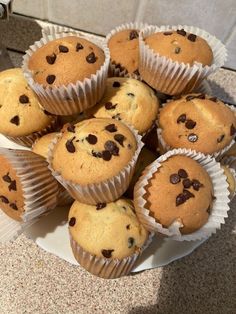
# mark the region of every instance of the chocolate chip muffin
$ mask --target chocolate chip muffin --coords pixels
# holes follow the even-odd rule
[[[74,36],[69,36],[52,40],[35,51],[30,58],[28,64],[28,68],[32,71],[34,82],[41,84],[45,87],[56,87],[72,83],[76,83],[78,81],[82,81],[86,78],[89,78],[99,70],[104,63],[105,57],[103,50],[91,42],[83,38]]]
[[[65,128],[61,136],[52,151],[52,168],[57,172],[65,179],[84,186],[88,184],[98,183],[117,175],[132,159],[137,148],[137,143],[135,137],[129,128],[120,121],[109,119],[89,119],[74,125],[70,125]]]
[[[225,176],[227,177],[228,189],[230,193],[230,199],[232,199],[234,195],[236,190],[236,186],[235,177],[233,173],[235,173],[235,172],[236,171],[232,169],[226,165],[221,165],[221,166],[224,171]],[[233,172],[231,171],[235,171]]]
[[[139,75],[138,69],[139,51],[139,43],[138,39],[139,35],[139,30],[135,29],[126,29],[118,32],[112,35],[108,42],[108,46],[110,51],[111,58],[111,62],[116,64],[125,69],[128,73],[133,74]]]
[[[144,134],[152,127],[156,120],[159,106],[159,102],[152,89],[145,84],[137,80],[129,78],[116,78],[114,77],[107,80],[105,93],[99,103],[88,111],[88,114],[92,115],[97,118],[115,118],[126,122],[134,127],[140,134]]]
[[[192,94],[183,96],[179,99],[167,103],[161,111],[159,119],[159,127],[161,130],[161,136],[165,144],[169,148],[187,148],[208,154],[218,153],[232,142],[236,129],[236,118],[232,110],[222,102],[214,97],[209,97],[203,94]]]
[[[14,68],[16,69],[11,69],[0,72],[0,133],[11,138],[12,139],[21,144],[25,144],[21,141],[25,141],[26,146],[30,146],[36,138],[51,131],[55,128],[55,117],[49,114],[41,108],[39,101],[35,94],[28,85],[20,68]]]
[[[199,36],[191,33],[187,33],[184,29],[180,29],[176,31],[172,30],[163,32],[159,32],[152,34],[145,39],[145,43],[155,52],[162,56],[169,58],[174,61],[182,62],[191,66],[196,63],[200,63],[204,66],[207,65],[211,65],[213,61],[213,53],[211,48],[205,40]]]
[[[55,138],[58,133],[54,132],[52,133],[48,133],[50,134],[45,135],[39,139],[35,142],[32,148],[32,151],[36,154],[37,154],[47,159],[49,148],[49,146],[54,138]]]
[[[196,161],[187,156],[175,155],[162,162],[161,165],[148,181],[148,185],[145,186],[145,193],[144,197],[146,201],[146,208],[150,211],[150,215],[155,218],[156,222],[160,223],[164,228],[168,228],[176,221],[180,222],[182,226],[179,231],[183,234],[189,234],[201,228],[207,221],[210,214],[213,202],[213,186],[210,178],[206,170]]]
[[[12,150],[4,148],[0,148],[0,209],[4,212],[11,218],[20,222],[33,220],[35,218],[47,212],[55,207],[57,203],[58,186],[57,182],[52,176],[47,163],[43,158],[29,151],[23,150]]]
[[[96,205],[88,205],[75,201],[72,206],[69,213],[69,228],[70,234],[77,244],[92,255],[103,258],[110,259],[122,259],[138,252],[147,240],[148,233],[140,223],[135,215],[133,205],[131,201],[124,199],[120,199],[110,203],[100,203]]]

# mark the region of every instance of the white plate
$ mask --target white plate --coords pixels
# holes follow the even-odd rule
[[[34,240],[37,244],[39,246],[46,251],[55,255],[67,261],[72,264],[77,264],[70,247],[67,221],[68,211],[68,207],[58,207],[48,215],[43,217],[36,223],[25,231],[26,236]],[[164,239],[155,237],[151,245],[144,253],[140,259],[139,262],[133,272],[143,271],[142,270],[154,268],[166,265],[173,261],[189,254],[206,240],[186,242],[188,241],[179,242],[172,240],[169,238]],[[0,135],[0,146],[8,148],[28,149],[8,140],[4,136]]]

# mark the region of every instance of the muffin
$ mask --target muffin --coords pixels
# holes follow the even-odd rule
[[[59,115],[71,115],[82,112],[86,108],[93,106],[101,97],[104,91],[109,63],[109,53],[108,48],[100,48],[101,43],[96,44],[82,37],[74,36],[66,36],[66,34],[54,34],[42,39],[34,44],[26,53],[23,64],[23,68],[27,79],[32,87],[38,95],[45,109],[50,112]]]
[[[133,205],[131,201],[124,199],[120,199],[110,203],[99,203],[95,205],[88,205],[75,201],[72,206],[69,213],[69,230],[71,238],[71,244],[74,255],[78,262],[86,269],[90,272],[98,276],[106,278],[114,278],[126,275],[131,271],[148,238],[148,233],[140,223],[135,215]]]
[[[20,68],[15,68],[0,72],[0,99],[1,97],[0,106],[0,133],[17,143],[30,147],[35,139],[55,129],[56,125],[56,118],[41,108],[39,101],[35,94],[28,85]]]
[[[187,26],[182,27],[176,26],[163,26],[159,27],[155,26],[148,26],[140,31],[139,38],[140,55],[139,56],[139,71],[142,79],[155,89],[162,93],[170,95],[178,95],[184,92],[188,93],[197,88],[206,77],[224,64],[227,55],[226,50],[223,44],[213,36],[206,32],[195,27]]]
[[[202,38],[201,37],[191,33],[188,33],[183,29],[179,30],[174,30],[162,32],[159,32],[152,34],[145,39],[145,43],[156,53],[167,58],[180,63],[188,64],[191,66],[196,63],[200,63],[204,66],[207,65],[211,65],[213,60],[213,54],[212,50],[207,41]]]
[[[226,165],[221,165],[222,169],[223,168],[225,176],[227,177],[228,189],[230,193],[230,199],[232,199],[235,194],[236,187],[235,176],[235,170],[231,168]]]
[[[82,202],[90,204],[95,204],[99,202],[107,202],[112,201],[120,197],[128,187],[129,183],[131,179],[137,158],[142,146],[142,144],[139,136],[127,126],[121,122],[116,120],[102,118],[100,119],[93,119],[85,120],[77,124],[65,127],[61,135],[54,141],[54,145],[49,153],[49,163],[54,175],[57,179],[70,193],[74,198]]]
[[[12,219],[20,223],[17,226],[16,234],[20,234],[24,229],[26,227],[33,223],[38,218],[48,212],[56,206],[57,202],[58,186],[57,182],[53,177],[49,171],[47,162],[41,157],[29,151],[23,150],[13,150],[2,148],[0,148],[0,208],[10,219],[2,219],[0,225],[1,226],[0,237],[2,242],[8,235],[8,226],[11,233],[11,226],[14,225],[11,221]],[[3,230],[5,230],[5,234],[3,234]]]
[[[129,78],[114,78],[116,77],[107,79],[105,92],[102,98],[98,104],[89,110],[88,114],[90,114],[97,118],[116,118],[125,122],[133,126],[140,134],[144,134],[151,129],[156,120],[159,106],[159,102],[152,89],[145,84],[137,80]]]
[[[183,96],[179,99],[167,103],[161,111],[158,121],[159,129],[159,139],[166,149],[177,148],[187,148],[208,154],[221,154],[225,148],[232,144],[236,128],[236,118],[232,110],[222,102],[214,97],[210,97],[203,94],[192,94]]]
[[[227,215],[229,199],[228,185],[225,175],[220,165],[214,158],[194,151],[183,149],[176,149],[161,156],[145,169],[135,186],[134,191],[134,203],[136,212],[139,219],[146,229],[150,231],[158,232],[171,237],[175,240],[181,241],[185,240],[190,241],[209,237],[213,233],[220,227]]]
[[[56,136],[59,133],[53,132],[55,133],[50,133],[42,137],[35,142],[32,148],[32,150],[34,153],[39,155],[45,158],[46,160],[48,157],[48,155],[49,147],[52,141]],[[59,182],[58,183],[58,188],[59,190],[58,195],[58,199],[57,206],[63,206],[71,204],[73,201],[72,197],[69,194]]]
[[[139,29],[123,29],[116,32],[112,35],[109,36],[108,41],[108,47],[110,51],[111,63],[115,65],[116,68],[120,68],[120,70],[125,72],[131,74],[139,75],[138,69],[139,53]]]

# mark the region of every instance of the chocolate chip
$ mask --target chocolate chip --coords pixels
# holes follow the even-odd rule
[[[196,98],[196,96],[190,95],[186,97],[186,101],[191,101],[191,100]]]
[[[116,144],[115,142],[108,140],[110,141],[106,141],[104,145],[105,150],[110,152],[113,156],[118,156],[119,154],[119,149]]]
[[[128,149],[132,149],[132,145],[130,144],[127,145]]]
[[[206,211],[210,216],[211,213],[211,206],[209,206]]]
[[[19,125],[20,121],[19,116],[17,115],[13,117],[10,121],[11,123],[16,125],[17,127]]]
[[[112,257],[112,253],[114,250],[113,249],[109,250],[103,249],[101,252],[104,257],[107,258],[111,258]]]
[[[1,195],[0,196],[0,200],[4,203],[8,204],[9,202],[9,201],[5,196]]]
[[[180,122],[184,123],[186,120],[186,114],[182,114],[178,117],[177,122],[178,123],[182,123]]]
[[[133,74],[138,75],[140,75],[139,70],[137,68],[133,73]]]
[[[175,50],[175,54],[179,54],[181,50],[181,48],[180,47],[176,47]]]
[[[233,124],[232,124],[230,128],[230,136],[233,136],[235,134],[236,130]]]
[[[102,158],[102,153],[100,152],[96,152],[92,150],[92,155],[97,158]]]
[[[78,43],[77,42],[76,49],[77,52],[80,50],[84,48],[82,44]]]
[[[55,63],[56,59],[56,54],[54,53],[51,55],[46,56],[46,59],[47,63],[51,65]]]
[[[116,134],[115,133],[114,138],[121,146],[124,146],[123,143],[125,139],[126,139],[124,135],[120,134]]]
[[[180,178],[178,174],[171,174],[170,177],[170,181],[172,184],[176,184],[180,182]]]
[[[106,203],[97,203],[96,206],[96,210],[100,210],[106,207]]]
[[[176,206],[178,206],[182,204],[186,201],[186,199],[184,195],[185,194],[179,193],[181,194],[177,195],[176,200]]]
[[[120,115],[120,113],[115,114],[117,115],[112,116],[112,120],[113,119],[121,120]]]
[[[24,94],[19,97],[19,101],[22,105],[23,104],[29,103],[29,99],[27,95]]]
[[[212,97],[208,99],[212,101],[214,102],[217,102],[218,101],[217,97]]]
[[[198,136],[196,134],[192,133],[188,135],[188,140],[191,142],[196,142],[198,140]]]
[[[69,222],[69,226],[73,227],[76,223],[76,218],[75,217],[71,217]]]
[[[12,203],[9,205],[12,209],[17,210],[18,210],[18,208],[16,204],[14,203]]]
[[[190,119],[188,119],[185,124],[185,127],[188,129],[192,129],[196,126],[196,122]]]
[[[16,185],[16,180],[13,180],[8,187],[9,191],[13,190],[16,191],[17,190]]]
[[[192,185],[194,190],[199,191],[200,187],[204,186],[196,179],[193,179],[192,181]]]
[[[184,188],[190,188],[192,184],[191,180],[187,178],[183,180],[183,184]]]
[[[117,131],[117,128],[115,124],[110,124],[106,126],[105,129],[106,130],[112,133]]]
[[[55,82],[56,76],[54,75],[48,75],[46,79],[47,83],[49,84],[53,84],[54,80]]]
[[[169,31],[162,33],[167,36],[174,34],[171,32],[167,32]]]
[[[117,104],[114,104],[114,106],[111,102],[107,102],[106,104],[105,102],[105,109],[107,110],[111,110],[116,108]]]
[[[129,39],[132,40],[138,38],[138,36],[139,36],[137,31],[136,30],[132,30],[129,35]]]
[[[2,177],[3,181],[10,183],[11,183],[12,180],[11,179],[9,175],[10,174],[7,174]]]
[[[97,137],[95,135],[91,134],[89,134],[86,138],[86,139],[88,142],[88,143],[93,145],[97,143]]]
[[[74,133],[75,133],[75,126],[71,124],[67,127],[67,129],[68,131]]]
[[[187,178],[188,176],[187,172],[183,169],[179,169],[178,174],[181,178]]]
[[[59,51],[63,53],[65,53],[69,52],[69,50],[66,46],[62,45],[59,45]]]
[[[107,150],[103,151],[102,152],[102,156],[103,160],[108,161],[110,160],[112,156],[110,152]]]
[[[132,248],[135,242],[134,238],[130,237],[129,239],[128,237],[128,248]]]
[[[177,32],[179,35],[186,36],[186,31],[183,29],[179,30],[177,30]]]
[[[89,63],[95,63],[97,59],[94,53],[95,52],[91,52],[86,58],[86,61]]]
[[[73,153],[75,152],[75,147],[73,143],[73,141],[75,138],[76,137],[71,138],[73,139],[67,140],[66,144],[66,148],[68,152]]]
[[[132,97],[136,96],[132,93],[127,93],[128,96]]]
[[[116,87],[120,87],[120,83],[118,81],[114,81],[116,82],[113,82],[113,87],[118,88]]]
[[[222,142],[225,136],[223,133],[218,139],[217,137],[217,141],[218,143]]]
[[[192,194],[189,190],[185,190],[184,188],[183,193],[183,194],[186,200],[189,200],[187,199],[195,197],[193,193]]]
[[[196,35],[191,33],[192,34],[190,34],[187,36],[188,40],[193,41],[191,42],[195,42],[197,37]]]

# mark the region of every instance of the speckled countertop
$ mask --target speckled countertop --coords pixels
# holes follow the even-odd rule
[[[174,262],[167,266],[142,272],[134,275],[113,280],[106,280],[94,277],[78,266],[74,266],[42,250],[31,240],[22,235],[15,242],[0,246],[0,314],[7,314],[29,313],[34,314],[54,313],[79,314],[101,313],[159,314],[190,314],[195,313],[208,314],[232,314],[236,312],[236,198],[231,205],[231,210],[225,226],[190,255]],[[236,103],[236,73],[222,69],[209,78],[214,94],[232,103]],[[20,64],[22,55],[20,53],[11,51],[10,55],[16,67]]]

